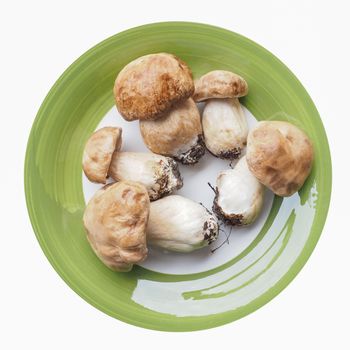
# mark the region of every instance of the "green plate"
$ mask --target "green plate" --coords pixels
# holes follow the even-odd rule
[[[111,37],[89,50],[70,66],[53,86],[43,103],[34,122],[28,143],[25,165],[25,187],[28,210],[37,239],[51,264],[71,288],[92,305],[111,316],[137,326],[164,331],[189,331],[215,327],[238,319],[261,307],[279,293],[296,275],[308,259],[320,236],[328,211],[331,189],[331,162],[327,138],[317,110],[304,88],[287,67],[268,51],[245,37],[217,27],[193,23],[172,22],[147,25],[131,29]],[[235,71],[247,80],[250,88],[249,95],[241,101],[257,119],[288,120],[305,130],[312,140],[315,148],[315,159],[312,172],[302,189],[292,197],[284,199],[275,197],[268,217],[259,234],[247,248],[227,263],[208,271],[184,275],[160,273],[136,266],[131,273],[117,273],[108,269],[96,258],[86,239],[82,219],[85,204],[82,183],[81,161],[84,144],[91,133],[114,104],[112,89],[116,75],[125,64],[139,56],[156,52],[171,52],[188,62],[196,78],[209,70],[222,69]]]

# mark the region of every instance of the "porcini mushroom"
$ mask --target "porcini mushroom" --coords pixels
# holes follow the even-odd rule
[[[206,102],[203,112],[202,119],[202,125],[204,136],[205,144],[208,150],[214,155],[220,158],[227,159],[235,159],[239,157],[243,148],[246,146],[248,131],[247,121],[238,99],[236,98],[228,98],[224,99],[211,99]]]
[[[264,190],[263,186],[254,176],[250,171],[247,164],[245,155],[239,161],[233,169],[224,170],[218,174],[216,185],[216,195],[214,201],[213,210],[218,217],[227,223],[238,226],[251,224],[258,216],[261,210],[263,202]]]
[[[304,132],[292,124],[284,121],[260,121],[255,128],[251,130],[248,136],[247,147],[247,162],[250,170],[259,181],[269,188],[276,194],[280,196],[290,196],[301,188],[309,174],[311,170],[313,158],[313,149],[311,141]]]
[[[176,103],[186,99],[192,95],[194,91],[194,84],[191,71],[187,65],[174,55],[166,53],[158,53],[140,57],[126,65],[119,73],[115,82],[114,89],[114,93],[116,104],[118,110],[125,120],[130,121],[138,119],[143,120],[155,119],[168,110]]]
[[[126,180],[135,181],[143,184],[147,188],[149,196],[151,200],[156,200],[161,197],[172,192],[177,189],[181,188],[183,184],[181,176],[178,168],[178,164],[171,158],[155,154],[149,153],[121,152],[114,152],[109,170],[109,174],[115,181]]]
[[[194,101],[190,98],[178,104],[160,118],[156,120],[148,121],[144,120],[140,122],[140,129],[142,137],[146,145],[152,152],[166,156],[172,157],[184,164],[195,164],[205,154],[205,148],[202,139],[202,128],[198,109]]]
[[[85,145],[82,162],[83,170],[88,179],[93,182],[105,184],[113,152],[116,150],[120,150],[122,141],[122,129],[118,127],[104,127],[93,133]]]
[[[208,73],[199,78],[195,83],[195,91],[193,95],[194,102],[198,102],[213,98],[236,98],[241,97],[247,95],[248,91],[248,85],[246,81],[240,76],[234,73],[229,71],[220,70],[216,70]]]
[[[122,181],[112,184],[106,185],[93,196],[86,207],[83,218],[88,240],[93,250],[103,263],[110,268],[117,271],[130,271],[133,265],[142,261],[146,258],[148,250],[146,244],[146,228],[148,220],[150,203],[147,191],[145,187],[139,183],[126,181]]]
[[[172,195],[163,198],[151,203],[149,220],[147,228],[147,242],[152,245],[158,247],[163,248],[167,250],[186,253],[206,246],[216,240],[218,233],[218,224],[216,218],[200,204],[179,195]]]

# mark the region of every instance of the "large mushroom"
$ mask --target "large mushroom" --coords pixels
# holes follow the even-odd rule
[[[146,258],[148,250],[146,244],[146,227],[148,222],[150,202],[146,188],[142,185],[135,182],[122,181],[114,184],[106,185],[93,196],[86,207],[83,218],[88,240],[93,250],[103,263],[110,268],[117,271],[131,271],[133,264],[143,261]]]
[[[280,196],[290,196],[300,189],[311,171],[313,158],[313,149],[311,141],[305,133],[295,126],[287,122],[281,121],[263,121],[258,123],[256,127],[250,131],[248,136],[247,151],[247,162],[250,170],[259,181],[269,188],[276,194]]]
[[[115,82],[114,89],[114,94],[118,110],[125,120],[130,121],[138,119],[143,120],[155,119],[159,117],[177,103],[189,98],[194,93],[194,84],[191,71],[185,63],[175,56],[167,53],[158,53],[140,57],[126,65],[119,73]]]

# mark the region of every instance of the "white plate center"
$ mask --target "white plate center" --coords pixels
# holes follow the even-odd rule
[[[148,269],[162,273],[177,274],[189,274],[203,272],[217,267],[229,261],[238,255],[251,244],[258,234],[266,220],[272,206],[273,196],[272,192],[266,190],[263,208],[262,212],[254,224],[246,227],[238,227],[222,226],[224,232],[220,232],[219,238],[212,245],[194,252],[185,254],[163,251],[149,247],[149,253],[147,259],[140,265]],[[203,158],[195,166],[188,166],[180,165],[180,171],[184,181],[184,187],[174,193],[179,194],[201,203],[207,208],[211,210],[214,197],[214,193],[208,185],[208,182],[215,186],[217,176],[220,171],[229,168],[229,161],[218,159],[207,152]],[[97,128],[98,129],[105,126],[118,126],[123,128],[123,138],[122,151],[145,152],[150,152],[143,143],[139,130],[139,124],[137,121],[133,122],[126,122],[119,114],[114,106],[105,116],[101,121]],[[86,203],[101,186],[90,182],[83,174],[83,189]],[[257,122],[253,115],[244,107],[243,108],[250,128]],[[212,250],[221,245],[221,247],[213,252]]]

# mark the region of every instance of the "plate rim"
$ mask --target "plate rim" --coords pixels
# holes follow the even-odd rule
[[[132,325],[152,330],[176,332],[198,331],[217,327],[232,322],[245,316],[259,309],[279,294],[291,283],[307,262],[316,246],[321,235],[326,221],[331,200],[332,186],[332,162],[329,144],[322,120],[310,96],[299,80],[295,75],[279,58],[259,44],[252,40],[242,35],[230,30],[217,26],[203,23],[187,21],[165,21],[145,24],[127,29],[110,36],[92,47],[86,51],[70,64],[59,77],[48,92],[41,105],[37,113],[31,128],[26,148],[24,167],[24,186],[27,210],[33,230],[40,246],[44,254],[53,268],[71,289],[91,305],[108,315],[114,318]],[[35,211],[31,201],[28,178],[29,171],[30,146],[33,140],[35,130],[43,111],[60,83],[80,61],[96,50],[105,45],[116,37],[123,35],[136,30],[141,30],[145,28],[167,26],[167,25],[178,26],[191,26],[201,29],[212,29],[223,32],[227,35],[234,35],[241,38],[262,50],[272,58],[280,63],[288,71],[290,75],[300,87],[306,95],[313,106],[319,118],[321,128],[324,138],[323,142],[326,150],[326,157],[329,161],[324,187],[325,191],[324,195],[327,200],[320,204],[320,208],[324,215],[317,220],[317,230],[310,235],[306,241],[300,253],[288,270],[281,279],[265,292],[245,306],[243,306],[236,316],[228,315],[225,318],[225,312],[217,314],[214,322],[208,322],[207,326],[184,326],[187,328],[182,328],[176,325],[172,327],[166,326],[156,326],[137,321],[128,319],[127,315],[121,314],[116,315],[102,305],[97,303],[80,289],[78,285],[72,281],[62,268],[55,262],[55,258],[51,255],[50,250],[46,247],[45,242],[41,235],[35,216]],[[207,316],[199,316],[202,318]]]

